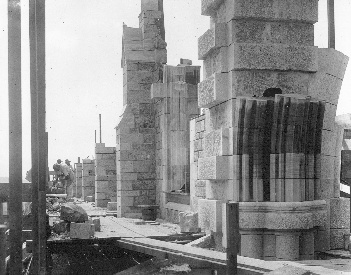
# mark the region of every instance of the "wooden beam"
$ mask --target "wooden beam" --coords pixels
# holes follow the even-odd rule
[[[9,106],[9,179],[10,189],[9,208],[10,234],[9,238],[10,242],[10,275],[21,274],[22,270],[22,120],[21,97],[21,0],[8,0],[8,84]]]
[[[0,224],[0,274],[6,274],[5,260],[6,256],[6,238],[5,233],[7,229],[6,225]]]
[[[239,203],[235,202],[230,202],[226,204],[226,223],[227,245],[227,275],[234,275],[238,274],[237,261],[237,256],[239,249],[240,236],[239,229]]]
[[[38,189],[39,175],[38,130],[38,104],[37,81],[37,37],[36,30],[36,0],[29,0],[29,30],[30,52],[30,81],[31,103],[31,148],[32,170],[32,220],[32,236],[33,242],[32,249],[33,255],[31,269],[32,274],[39,274],[39,240],[38,209]]]
[[[334,0],[327,0],[327,4],[328,22],[328,48],[332,48],[335,49],[335,19],[334,4]]]

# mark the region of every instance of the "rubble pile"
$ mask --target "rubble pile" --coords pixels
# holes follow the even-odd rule
[[[59,214],[55,219],[52,224],[52,231],[51,240],[76,239],[88,239],[94,237],[94,232],[100,230],[100,221],[94,220],[89,219],[87,214],[85,210],[81,207],[73,203],[60,199],[47,199],[48,210]]]

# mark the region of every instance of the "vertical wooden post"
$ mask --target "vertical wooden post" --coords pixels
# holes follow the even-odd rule
[[[327,0],[327,4],[328,22],[328,48],[332,48],[335,49],[335,19],[334,4],[334,0]]]
[[[21,97],[21,0],[8,0],[8,85],[9,107],[9,183],[10,187],[9,206],[10,237],[9,235],[10,245],[10,275],[21,274],[22,264],[22,120]]]
[[[102,139],[101,126],[101,114],[99,114],[99,121],[100,135],[100,143],[102,143]]]
[[[7,229],[5,225],[1,224],[0,225],[0,274],[6,274],[5,260],[6,258],[6,238],[5,234],[6,230]]]
[[[30,81],[31,103],[31,148],[32,170],[32,220],[32,250],[33,256],[31,270],[33,274],[39,274],[39,240],[38,209],[38,194],[39,170],[38,137],[38,105],[37,82],[37,56],[36,11],[36,4],[35,0],[29,0],[29,30],[30,52]]]
[[[45,52],[45,0],[36,0],[36,23],[37,45],[37,82],[38,104],[38,145],[42,144],[45,146],[38,146],[39,166],[39,178],[38,187],[39,191],[38,198],[38,209],[39,213],[38,217],[39,231],[39,242],[40,252],[39,256],[40,274],[46,274],[46,197],[47,175],[46,177],[47,169],[47,149],[48,137],[46,131],[46,86],[45,71],[46,67]]]
[[[226,223],[227,245],[227,275],[237,275],[237,256],[239,249],[240,236],[239,229],[239,203],[235,202],[230,202],[226,204]]]
[[[97,133],[95,129],[95,143],[97,143]]]

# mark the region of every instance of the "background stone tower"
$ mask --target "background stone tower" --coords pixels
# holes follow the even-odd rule
[[[211,25],[209,30],[199,38],[199,59],[204,60],[204,80],[199,85],[199,106],[207,109],[203,118],[191,121],[196,130],[191,140],[195,145],[191,174],[192,189],[191,194],[193,211],[198,210],[200,227],[214,235],[218,246],[226,245],[225,227],[223,202],[227,200],[240,201],[241,255],[269,260],[281,259],[292,260],[312,258],[315,252],[338,247],[347,229],[340,230],[336,224],[331,224],[331,216],[337,215],[337,202],[339,198],[339,161],[335,141],[335,114],[340,90],[348,59],[345,55],[332,49],[319,49],[314,46],[314,25],[318,20],[318,0],[294,1],[290,0],[202,0],[202,14],[211,16]],[[203,139],[196,137],[197,133],[203,133]]]
[[[162,69],[167,60],[167,55],[164,30],[163,0],[141,0],[141,12],[139,16],[139,28],[133,28],[123,25],[122,56],[122,66],[124,74],[123,89],[123,100],[124,105],[122,114],[116,128],[117,140],[116,153],[117,173],[117,197],[118,217],[141,217],[141,210],[136,206],[148,204],[155,204],[156,199],[155,166],[155,134],[154,111],[150,94],[151,83],[162,82]]]

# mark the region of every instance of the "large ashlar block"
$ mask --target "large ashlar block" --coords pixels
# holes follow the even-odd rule
[[[124,51],[124,56],[123,56],[125,61],[142,62],[156,62],[164,64],[167,63],[167,51],[164,49],[155,49],[157,50],[152,50],[150,51],[146,50],[136,51],[128,50]]]
[[[198,104],[200,108],[209,108],[220,103],[225,101],[229,99],[228,84],[228,73],[215,73],[215,74],[201,82],[198,86]]]
[[[259,259],[263,259],[263,236],[262,232],[259,231],[255,232],[257,231],[247,232],[245,231],[241,233],[241,256]]]
[[[226,101],[215,106],[209,109],[205,109],[205,118],[206,132],[209,132],[223,128],[232,128],[233,126],[234,120],[234,116],[235,104],[236,100],[235,99],[231,99],[227,101]]]
[[[344,249],[344,236],[349,234],[351,230],[347,229],[330,229],[330,249]]]
[[[181,232],[185,232],[187,233],[191,232],[195,233],[199,231],[198,220],[198,213],[188,212],[180,212],[179,215],[179,224],[181,231]]]
[[[333,178],[331,179],[316,179],[315,182],[315,199],[318,200],[325,200],[330,198],[333,197],[334,191],[334,180]]]
[[[219,156],[232,155],[232,150],[230,153],[229,129],[227,128],[221,128],[221,129],[214,131],[210,132],[204,136],[204,147],[205,157],[215,156]]]
[[[219,200],[214,200],[200,199],[199,201],[198,199],[199,227],[202,229],[206,232],[221,232],[222,230],[222,205],[223,201]]]
[[[226,35],[226,27],[227,27],[225,23],[217,23],[212,26],[212,28],[207,31],[201,36],[199,37],[198,42],[198,59],[201,60],[205,59],[209,52],[217,48],[227,46]]]
[[[310,87],[308,90],[308,95],[319,100],[328,102],[335,106],[338,104],[339,96],[342,84],[342,79],[326,73],[319,71],[312,75],[312,79],[310,83]]]
[[[336,49],[328,48],[319,48],[318,51],[318,72],[323,73],[330,75],[331,75],[340,79],[343,79],[346,69],[348,63],[349,57],[340,52],[335,50]]]
[[[141,41],[142,39],[142,33],[140,28],[136,28],[128,27],[125,25],[123,27],[123,41],[127,42],[128,41]]]
[[[95,148],[95,153],[98,154],[111,154],[115,153],[116,150],[115,147],[105,147],[105,143],[96,143]]]
[[[337,105],[329,104],[331,103],[326,103],[325,106],[324,118],[323,123],[323,129],[331,131],[334,131],[335,127],[335,119],[336,115]]]
[[[276,258],[280,260],[289,260],[293,261],[299,259],[299,241],[300,233],[298,232],[280,232],[276,233]]]
[[[206,183],[206,199],[224,200],[237,201],[239,196],[238,189],[238,183],[237,181],[229,180],[207,180]]]
[[[290,94],[298,93],[299,94],[308,95],[309,91],[310,84],[313,74],[306,72],[278,71],[260,70],[244,70],[240,71],[234,71],[230,72],[229,82],[231,85],[232,97],[243,96],[254,96],[261,97],[266,89],[274,87],[281,88],[283,91],[283,93]]]
[[[321,152],[322,154],[332,156],[336,156],[335,148],[336,146],[336,133],[333,131],[326,130],[322,130],[322,137]]]
[[[312,46],[314,45],[314,29],[313,24],[300,22],[278,21],[247,20],[244,19],[240,20],[231,20],[227,25],[228,45],[235,43],[271,43],[299,45]]]
[[[227,47],[222,47],[214,50],[209,53],[206,58],[203,62],[203,66],[204,78],[205,79],[211,76],[212,74],[217,73],[221,73],[228,72],[228,66],[227,51]]]
[[[202,0],[201,3],[201,13],[202,15],[206,15],[210,16],[216,13],[217,10],[220,4],[221,4],[225,1],[223,0]]]
[[[286,70],[310,72],[316,72],[318,69],[318,64],[317,47],[275,44],[265,44],[243,43],[234,43],[228,47],[229,70],[242,70],[247,69],[270,70]]]
[[[226,1],[227,16],[226,21],[228,22],[233,19],[250,18],[255,18],[267,21],[295,21],[306,22],[314,24],[318,21],[318,0],[309,0],[305,1],[301,0],[297,1],[291,0],[236,0],[234,1]],[[204,0],[203,2],[209,2]]]
[[[227,156],[215,156],[213,157],[199,158],[198,163],[198,177],[199,179],[208,180],[221,180],[229,179],[229,157]]]
[[[316,226],[325,226],[327,222],[327,203],[323,200],[318,201],[290,202],[240,202],[240,227],[243,229],[264,228],[278,230],[285,230],[310,229]]]
[[[330,227],[333,229],[343,229],[350,228],[350,200],[349,198],[345,198],[339,197],[341,198],[331,198],[330,201]]]
[[[321,169],[320,178],[323,179],[334,179],[334,168],[336,157],[332,156],[324,155],[322,155],[320,156],[321,160]]]
[[[159,99],[165,97],[166,85],[165,83],[153,83],[151,87],[151,98],[154,99]]]

